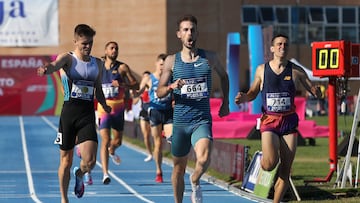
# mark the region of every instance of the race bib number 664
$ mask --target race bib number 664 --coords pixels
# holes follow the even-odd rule
[[[208,90],[207,81],[205,77],[198,77],[200,78],[196,78],[184,79],[185,83],[185,84],[181,89],[181,96],[189,99],[198,99],[205,98],[209,96]]]

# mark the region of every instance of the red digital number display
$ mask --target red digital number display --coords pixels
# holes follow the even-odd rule
[[[342,41],[335,41],[313,42],[312,45],[312,55],[313,53],[312,60],[313,60],[312,64],[313,76],[345,76],[345,69],[348,64],[351,52],[351,43],[346,41],[340,40]]]

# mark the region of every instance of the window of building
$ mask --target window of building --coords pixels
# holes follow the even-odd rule
[[[258,15],[256,7],[244,7],[242,10],[242,20],[243,24],[257,24],[259,22],[258,19]]]
[[[329,24],[333,24],[331,23],[338,24],[339,22],[339,9],[334,7],[329,7],[331,8],[325,8],[325,10],[326,22]]]
[[[273,23],[275,18],[274,17],[274,12],[273,7],[260,7],[260,17],[261,23]]]
[[[325,41],[338,40],[339,40],[340,37],[339,28],[338,26],[326,26],[325,29]]]
[[[273,26],[273,32],[287,34],[291,43],[309,44],[315,41],[348,40],[354,43],[359,43],[360,39],[360,6],[356,7],[342,6],[291,6],[293,5],[286,6],[282,5],[276,6],[260,6],[253,5],[251,6],[244,6],[242,9],[242,42],[247,43],[247,34],[243,33],[248,31],[247,27],[251,24],[260,24],[264,26]]]
[[[357,33],[356,31],[357,29],[352,26],[343,26],[341,30],[342,31],[342,35],[341,39],[346,40],[353,42],[357,42],[357,38],[356,33]]]
[[[294,43],[298,43],[302,44],[307,42],[307,26],[304,24],[299,24],[297,25],[292,25],[291,29],[290,42],[296,44]]]
[[[275,7],[275,12],[276,18],[278,23],[285,23],[285,24],[289,23],[289,8],[287,7],[277,7],[276,9]]]
[[[310,23],[323,23],[324,21],[324,17],[323,8],[321,7],[309,7],[309,19]]]
[[[356,20],[356,12],[355,8],[342,8],[342,23],[349,24],[355,24]]]
[[[296,24],[301,23],[307,23],[307,19],[306,14],[307,13],[305,8],[301,7],[292,7],[291,10],[291,22]]]
[[[308,28],[308,39],[309,43],[316,41],[323,41],[324,37],[323,26],[321,25],[309,25]]]

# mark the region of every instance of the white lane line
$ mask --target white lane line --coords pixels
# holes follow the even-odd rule
[[[142,195],[140,194],[130,186],[124,181],[113,173],[111,170],[108,170],[109,175],[113,178],[119,183],[122,185],[129,191],[138,198],[144,201],[145,202],[150,203],[154,203],[154,202],[146,198]],[[102,168],[101,163],[97,161],[96,164]]]
[[[46,123],[57,132],[58,130],[57,126],[56,126],[48,119],[44,116],[41,116],[41,117],[45,122]]]
[[[29,161],[26,138],[25,133],[24,127],[23,118],[22,116],[19,116],[20,127],[21,133],[22,145],[24,157],[24,159],[26,171],[28,182],[28,186],[31,198],[37,203],[41,203],[41,202],[36,195],[35,189],[34,187],[33,180],[31,172],[31,169]]]
[[[113,173],[110,169],[109,171],[109,175],[113,178],[120,184],[124,187],[130,192],[138,198],[144,201],[145,202],[150,203],[154,203],[154,202],[146,198],[142,195],[140,194],[130,186],[124,181]],[[42,116],[42,119],[50,126],[56,131],[57,131],[57,127],[50,122],[46,117]],[[96,163],[101,169],[102,167],[102,166],[100,162],[96,161]]]

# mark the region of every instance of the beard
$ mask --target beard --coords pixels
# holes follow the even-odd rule
[[[107,59],[108,58],[112,60],[116,60],[118,56],[117,54],[109,54],[111,55],[107,55]]]
[[[83,52],[82,53],[85,55],[90,55],[91,53],[91,49],[85,49],[81,51]]]
[[[196,47],[196,41],[188,41],[184,43],[184,46],[189,49],[193,49],[192,48]]]

